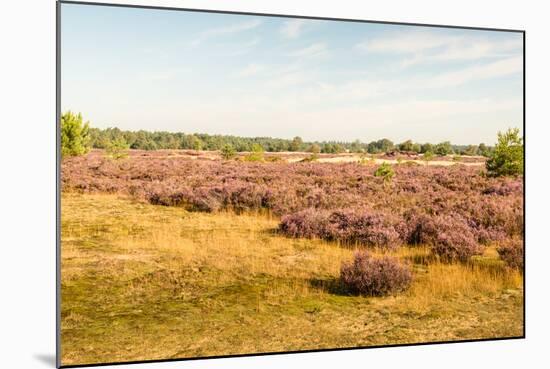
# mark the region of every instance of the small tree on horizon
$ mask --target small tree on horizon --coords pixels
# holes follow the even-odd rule
[[[519,135],[519,128],[509,128],[505,133],[498,132],[498,141],[494,149],[486,163],[486,168],[489,176],[495,177],[502,176],[517,176],[523,174],[524,155],[523,150],[523,140]]]
[[[75,114],[70,111],[68,111],[61,116],[61,150],[62,156],[76,156],[86,154],[90,149],[90,143],[89,122],[83,123],[83,119],[81,113]]]

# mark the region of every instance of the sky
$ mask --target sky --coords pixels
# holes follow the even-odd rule
[[[521,33],[440,28],[291,18],[62,4],[61,27],[61,111],[80,112],[91,126],[100,128],[115,127],[125,130],[143,130],[290,138],[298,135],[307,141],[350,141],[358,139],[365,143],[385,137],[399,143],[409,138],[417,142],[439,142],[448,140],[456,144],[495,143],[497,131],[523,126],[523,37]]]

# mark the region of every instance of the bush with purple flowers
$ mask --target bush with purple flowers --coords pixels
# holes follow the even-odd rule
[[[408,266],[399,262],[396,258],[386,256],[378,258],[372,257],[367,251],[359,251],[354,256],[353,262],[344,262],[341,267],[340,275],[340,279],[343,285],[349,292],[369,296],[382,296],[396,293],[404,291],[410,286],[412,279],[412,274]]]

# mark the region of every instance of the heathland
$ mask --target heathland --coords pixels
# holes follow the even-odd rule
[[[95,150],[83,155],[62,158],[62,364],[74,364],[187,357],[521,336],[523,332],[523,277],[521,271],[523,236],[523,176],[494,176],[486,170],[485,157],[411,157],[411,153],[361,155],[310,153],[281,153],[174,150],[141,151]],[[408,271],[405,280],[396,290],[377,293],[396,283],[392,275],[375,289],[363,289],[365,279],[342,278],[342,268],[356,258],[360,250],[368,250],[372,260],[390,260]]]

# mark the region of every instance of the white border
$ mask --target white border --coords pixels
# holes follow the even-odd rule
[[[518,1],[466,0],[452,2],[420,0],[410,1],[296,1],[282,0],[265,2],[237,0],[229,2],[221,0],[171,1],[109,1],[119,3],[343,18],[501,28],[526,29],[527,67],[527,205],[527,340],[522,340],[409,347],[193,361],[152,364],[140,364],[139,368],[279,368],[368,366],[375,367],[449,368],[482,367],[516,368],[526,366],[543,366],[549,334],[548,313],[547,261],[550,256],[546,228],[548,203],[547,161],[548,113],[549,59],[547,13],[542,5]],[[0,232],[0,281],[2,285],[0,361],[2,367],[23,368],[53,367],[55,347],[55,35],[55,4],[53,0],[29,0],[4,2],[0,16],[0,32],[2,43],[2,55],[0,59],[2,106],[0,113],[2,125],[2,178],[0,182],[3,226]]]

